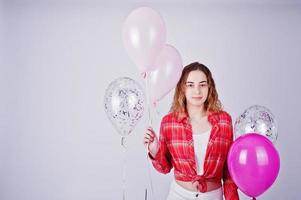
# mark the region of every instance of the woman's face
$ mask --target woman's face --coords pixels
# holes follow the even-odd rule
[[[187,105],[198,106],[202,106],[206,100],[208,96],[208,90],[209,90],[207,78],[204,72],[203,72],[199,70],[194,70],[196,71],[191,71],[188,76],[186,83],[185,95],[187,103]]]

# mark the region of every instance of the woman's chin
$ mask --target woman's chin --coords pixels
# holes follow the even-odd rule
[[[190,106],[199,107],[203,106],[204,102],[200,102],[200,101],[197,102],[193,101],[195,102],[190,102],[189,104]]]

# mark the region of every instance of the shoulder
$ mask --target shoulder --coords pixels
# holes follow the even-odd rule
[[[218,112],[214,112],[210,113],[208,117],[209,121],[212,121],[216,123],[225,123],[233,125],[232,124],[232,118],[230,114],[228,112],[224,111],[220,111]]]
[[[232,123],[232,119],[230,114],[229,113],[225,111],[221,111],[219,114],[219,117],[221,121],[226,121],[224,122]]]
[[[170,112],[164,116],[163,117],[161,122],[160,131],[164,136],[164,137],[169,138],[171,133],[176,129],[183,125],[179,124],[178,118],[178,114],[174,112]]]
[[[175,112],[171,112],[169,113],[164,116],[163,115],[162,122],[162,123],[167,122],[165,123],[172,122],[176,122],[178,119],[178,114]]]
[[[178,113],[176,112],[171,112],[167,114],[162,118],[161,125],[162,129],[163,127],[167,128],[170,127],[168,128],[173,128],[178,127],[183,125],[182,121],[186,118],[182,116]]]

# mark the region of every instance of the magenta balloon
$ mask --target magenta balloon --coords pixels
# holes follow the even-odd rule
[[[239,137],[239,138],[234,141],[229,151],[227,162],[230,174],[232,178],[241,191],[247,195],[251,197],[257,197],[263,193],[273,184],[277,177],[279,172],[280,166],[280,160],[279,155],[277,151],[271,141],[265,137],[259,134],[255,133],[250,133]]]
[[[166,30],[164,22],[159,13],[151,8],[147,7],[141,7],[132,11],[127,17],[124,23],[123,28],[122,36],[124,45],[127,52],[129,56],[134,62],[140,71],[141,72],[145,72],[150,71],[155,69],[154,64],[155,60],[162,48],[165,44],[166,40]]]
[[[160,100],[170,91],[175,87],[180,78],[183,69],[181,56],[180,55],[178,51],[172,46],[167,44],[163,48],[155,62],[156,70],[152,71],[150,74],[149,82],[150,86],[151,94],[151,99],[152,103],[154,103]]]

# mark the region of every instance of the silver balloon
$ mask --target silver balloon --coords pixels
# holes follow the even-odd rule
[[[126,77],[122,77],[117,79],[110,83],[110,84],[106,90],[104,100],[104,105],[106,113],[109,119],[120,135],[123,136],[129,135],[133,130],[139,120],[143,115],[144,110],[145,96],[143,91],[141,87],[137,82],[132,79]]]
[[[274,144],[277,139],[278,136],[277,123],[274,116],[271,112],[270,110],[263,106],[257,105],[253,105],[245,110],[237,119],[235,122],[234,128],[235,138],[239,138],[238,137],[247,133],[258,133],[265,136],[269,139],[270,139]]]

